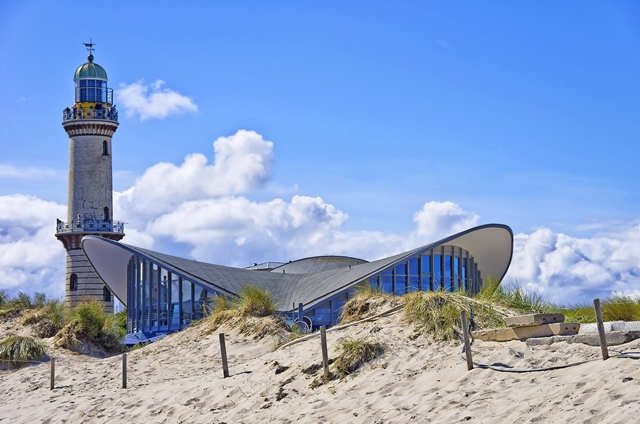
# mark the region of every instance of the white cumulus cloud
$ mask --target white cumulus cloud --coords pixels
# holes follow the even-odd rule
[[[317,255],[346,255],[373,260],[421,246],[480,224],[480,216],[450,201],[427,201],[413,216],[414,228],[408,232],[344,231],[349,214],[319,197],[301,195],[257,201],[250,196],[270,183],[274,144],[255,132],[240,130],[234,134],[214,140],[212,161],[200,153],[189,154],[181,164],[159,163],[147,169],[128,190],[114,193],[114,218],[126,222],[124,243],[150,248],[167,253],[225,265],[246,266],[253,262],[282,261]],[[544,228],[515,236],[513,261],[503,284],[518,283],[527,289],[541,293],[552,301],[566,303],[590,301],[594,297],[606,297],[614,293],[640,295],[640,223],[632,222],[602,232],[591,238],[574,237]],[[0,196],[0,267],[3,271],[0,287],[11,293],[41,291],[60,297],[64,290],[64,249],[54,236],[55,218],[66,216],[66,206],[23,195]],[[21,173],[11,168],[4,168],[7,174]]]
[[[541,293],[551,300],[562,303],[572,303],[589,302],[596,297],[607,297],[614,293],[625,295],[637,295],[640,290],[640,224],[631,224],[598,234],[591,238],[574,237],[554,232],[549,229],[539,229],[530,234],[519,234],[515,236],[514,255],[510,269],[505,279],[507,284],[516,282],[529,290]]]
[[[141,121],[152,118],[164,118],[170,115],[182,114],[189,112],[197,112],[198,108],[191,98],[187,97],[167,88],[161,88],[166,83],[160,79],[155,82],[148,84],[140,81],[127,85],[122,83],[117,91],[117,96],[119,100],[124,107],[127,116],[139,116]]]
[[[65,258],[65,252],[61,243],[55,239],[55,219],[66,217],[66,208],[61,205],[39,199],[34,197],[19,194],[7,196],[0,196],[0,267],[2,274],[0,281],[0,288],[13,295],[19,290],[31,294],[36,291],[43,292],[55,297],[62,296],[64,292]]]

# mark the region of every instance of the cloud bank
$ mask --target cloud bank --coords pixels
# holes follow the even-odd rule
[[[167,253],[225,265],[246,266],[254,262],[290,260],[313,255],[347,255],[373,260],[417,247],[482,223],[479,215],[450,201],[427,201],[413,216],[414,228],[409,232],[347,231],[343,229],[349,217],[346,212],[318,197],[299,195],[262,201],[252,199],[251,194],[264,189],[272,179],[273,143],[255,132],[240,130],[234,134],[214,140],[212,160],[200,153],[189,154],[181,164],[159,163],[147,169],[128,190],[114,193],[114,218],[128,223],[124,243],[155,249]],[[614,292],[640,295],[640,222],[632,222],[600,233],[592,238],[573,237],[544,228],[516,235],[512,264],[503,284],[517,283],[556,302],[565,303],[588,301],[597,296],[605,297]],[[67,215],[64,206],[33,197],[16,195],[0,197],[0,262],[6,278],[0,280],[0,288],[13,293],[19,288],[28,292],[39,290],[55,295],[62,295],[64,276],[64,250],[53,235],[55,218]]]
[[[197,112],[198,108],[191,98],[187,97],[167,88],[162,88],[165,82],[158,79],[155,83],[146,84],[142,81],[137,82],[127,85],[122,83],[117,91],[117,96],[123,107],[127,116],[138,116],[141,121],[153,118],[163,119],[171,115],[182,114],[189,112]]]

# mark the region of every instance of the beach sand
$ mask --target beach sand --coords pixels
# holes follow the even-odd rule
[[[528,423],[627,423],[640,421],[640,361],[613,357],[602,362],[600,348],[577,344],[557,343],[547,346],[528,346],[523,342],[475,342],[472,348],[475,362],[487,364],[502,363],[518,369],[533,369],[595,359],[588,363],[558,370],[522,373],[509,373],[476,368],[468,372],[459,343],[434,343],[401,321],[400,313],[327,333],[330,357],[335,359],[340,338],[376,339],[385,345],[384,354],[348,377],[311,389],[310,384],[322,375],[322,368],[310,376],[301,371],[308,366],[321,363],[320,339],[316,338],[273,352],[275,339],[255,340],[229,328],[220,330],[226,333],[230,377],[223,380],[218,331],[207,335],[197,327],[177,333],[144,348],[128,353],[128,389],[121,389],[121,356],[101,358],[72,354],[60,348],[49,351],[56,359],[55,390],[49,391],[49,362],[0,373],[0,423],[74,423],[97,422],[122,423],[244,423],[266,422],[283,423],[423,423],[427,422]],[[640,339],[630,343],[610,348],[610,355],[625,351],[640,352]]]

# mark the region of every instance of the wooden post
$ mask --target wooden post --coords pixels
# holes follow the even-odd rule
[[[125,389],[127,388],[127,357],[126,353],[123,353],[122,358],[122,388]]]
[[[602,354],[603,360],[607,360],[609,357],[608,350],[603,322],[599,299],[594,299],[594,306],[596,317],[597,325],[599,336]]]
[[[329,378],[329,374],[328,353],[326,335],[326,330],[325,326],[321,326],[320,328],[321,334],[321,345],[323,361],[324,376],[326,380],[327,379]]]
[[[55,374],[55,358],[52,357],[50,361],[50,390],[53,390],[54,388]]]
[[[474,368],[473,365],[471,349],[469,338],[468,326],[467,321],[466,312],[464,309],[461,313],[461,317],[463,334],[465,349],[467,365],[468,370],[472,370]]]
[[[229,375],[227,357],[225,341],[225,336],[223,332],[219,334],[221,353],[223,369],[223,378],[225,378],[229,377]]]

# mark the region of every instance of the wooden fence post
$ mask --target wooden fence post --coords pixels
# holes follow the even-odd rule
[[[125,389],[127,388],[127,357],[126,353],[123,353],[122,358],[122,388]]]
[[[50,390],[53,390],[54,388],[55,374],[55,358],[52,357],[50,360]]]
[[[326,335],[326,329],[325,325],[320,327],[321,335],[321,345],[323,361],[324,376],[325,380],[329,378],[329,374],[328,353]]]
[[[466,312],[464,309],[461,313],[461,317],[463,334],[465,349],[467,365],[468,370],[472,370],[474,368],[473,365],[471,349],[469,338],[468,326],[467,321]]]
[[[603,322],[599,299],[594,299],[594,306],[596,317],[597,325],[599,336],[602,354],[603,360],[607,360],[609,357],[608,350]]]
[[[227,357],[225,341],[225,336],[223,332],[219,334],[221,353],[223,369],[223,378],[225,378],[229,377],[229,375]]]

